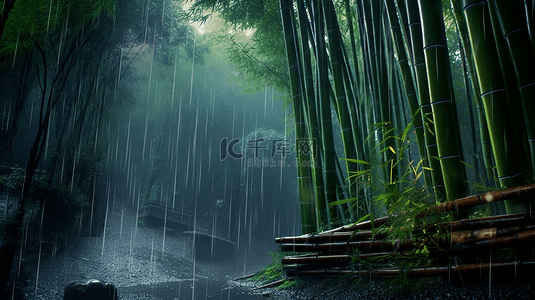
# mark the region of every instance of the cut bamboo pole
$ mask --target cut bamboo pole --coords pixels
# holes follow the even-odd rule
[[[507,215],[503,215],[479,218],[461,220],[444,223],[439,223],[434,226],[445,227],[449,231],[471,230],[476,229],[480,229],[494,227],[502,228],[508,226],[521,226],[530,225],[535,223],[535,214],[529,213],[519,213],[521,214]],[[435,225],[428,225],[427,228],[431,228]]]
[[[508,245],[513,243],[517,243],[524,242],[530,240],[535,239],[535,230],[529,230],[527,231],[521,232],[510,235],[479,241],[474,243],[475,247],[483,246],[490,247],[499,245],[501,246]]]
[[[373,220],[373,222],[370,220],[362,222],[355,224],[351,224],[343,226],[326,231],[322,233],[342,232],[360,230],[366,230],[383,225],[387,221],[389,220],[391,216],[383,216],[385,217],[380,217]]]
[[[324,243],[340,241],[361,240],[368,239],[372,237],[372,231],[360,231],[358,232],[336,232],[328,233],[312,234],[293,237],[285,237],[277,238],[276,241],[278,243]]]
[[[318,255],[313,256],[293,256],[285,257],[281,259],[282,264],[315,264],[326,265],[324,264],[333,265],[346,265],[350,263],[352,258],[351,255],[330,255],[326,256]]]
[[[395,246],[390,242],[383,240],[373,240],[369,241],[355,241],[343,242],[329,243],[307,244],[281,244],[281,251],[304,252],[317,252],[333,254],[336,253],[345,253],[350,252],[353,250],[365,251],[386,250],[391,250],[389,251],[404,249],[411,245],[408,243],[403,243]]]
[[[269,283],[253,288],[253,290],[261,289],[270,288],[276,287],[281,285],[287,281],[287,279],[282,279],[280,280],[279,280]],[[292,281],[294,279],[289,279],[289,281]]]
[[[420,226],[414,228],[414,232],[420,232],[424,227],[427,231],[437,227],[442,227],[451,232],[466,230],[478,230],[488,228],[500,228],[526,226],[530,226],[535,224],[535,214],[525,213],[511,215],[504,215],[470,219]],[[303,243],[326,243],[346,241],[360,241],[369,239],[373,237],[377,238],[383,238],[385,234],[380,232],[373,236],[373,232],[368,230],[354,232],[346,231],[340,232],[334,232],[330,231],[317,234],[309,234],[291,237],[284,237],[276,238],[276,243],[288,243],[292,244]]]
[[[454,232],[451,235],[450,244],[457,243],[468,243],[486,241],[492,239],[504,237],[508,236],[512,236],[517,233],[522,236],[526,233],[535,231],[533,229],[535,226],[524,227],[492,228],[477,230]],[[528,231],[523,232],[521,231],[528,229]],[[528,238],[529,234],[525,237]]]
[[[413,228],[414,239],[410,240],[385,239],[386,231],[381,229],[377,231],[365,230],[383,225],[391,216],[341,227],[317,234],[310,234],[292,237],[282,237],[275,240],[281,244],[282,251],[305,252],[315,252],[311,254],[285,257],[281,260],[286,271],[298,275],[322,275],[337,276],[350,275],[354,276],[371,275],[391,276],[404,273],[410,276],[423,277],[444,276],[452,272],[471,271],[492,268],[520,267],[521,263],[511,262],[498,262],[490,264],[475,264],[460,266],[447,266],[421,267],[408,269],[400,268],[391,268],[391,264],[404,260],[404,255],[421,255],[416,250],[427,244],[431,252],[427,253],[426,257],[434,256],[469,254],[480,248],[490,248],[497,249],[514,246],[529,249],[525,246],[532,246],[535,239],[535,219],[533,213],[521,213],[513,215],[487,217],[432,224],[423,224]],[[419,215],[423,217],[434,212],[445,212],[512,198],[523,199],[535,190],[535,184],[521,187],[475,195],[432,207],[428,212]],[[440,227],[450,232],[449,237],[431,240],[417,237],[424,230],[433,231]],[[375,268],[356,271],[346,269],[352,263],[373,258]],[[528,261],[521,266],[535,267],[535,261]],[[435,251],[437,246],[447,251]],[[378,259],[382,255],[386,260]],[[376,267],[382,265],[386,268]]]
[[[486,271],[492,268],[492,271],[502,271],[505,269],[512,268],[521,271],[524,269],[531,269],[535,267],[535,261],[525,261],[523,262],[482,263],[479,263],[463,265],[428,267],[421,267],[410,269],[399,268],[377,269],[352,270],[338,269],[312,270],[299,270],[295,271],[294,275],[299,276],[334,276],[338,277],[343,276],[353,276],[357,277],[362,276],[376,275],[383,276],[395,276],[406,272],[409,277],[442,277],[447,276],[451,273],[470,272],[475,272]]]
[[[452,211],[456,211],[460,209],[467,208],[483,204],[501,201],[516,198],[526,201],[527,196],[535,191],[535,184],[528,185],[517,187],[475,195],[448,202],[430,208],[430,211],[436,210],[442,212]]]
[[[250,274],[243,276],[232,279],[232,281],[237,281],[251,278],[257,275],[257,273],[253,273],[251,274]]]
[[[315,243],[311,244],[303,243],[299,243],[281,244],[282,251],[305,252],[319,252],[325,254],[331,254],[350,253],[356,250],[368,252],[381,251],[390,251],[394,252],[407,251],[415,248],[415,246],[423,242],[416,239],[415,240],[397,241],[376,240],[360,241],[354,241],[327,243]],[[510,243],[527,241],[535,238],[535,230],[533,225],[526,228],[519,227],[482,229],[477,231],[469,231],[453,232],[449,240],[436,241],[438,245],[445,246],[452,245],[458,243],[467,244],[471,247],[506,245]]]

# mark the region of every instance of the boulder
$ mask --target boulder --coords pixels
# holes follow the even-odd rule
[[[99,280],[92,279],[85,281],[72,281],[66,285],[64,292],[64,300],[117,300],[118,298],[117,288],[112,284],[99,281]]]

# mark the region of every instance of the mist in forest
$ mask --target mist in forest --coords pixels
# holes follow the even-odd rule
[[[114,284],[125,299],[139,299],[140,294],[193,298],[235,291],[224,280],[257,270],[271,261],[268,252],[275,251],[274,237],[299,233],[295,159],[295,139],[287,97],[268,82],[253,84],[229,59],[228,44],[216,40],[216,33],[206,32],[220,25],[194,23],[178,1],[100,1],[101,7],[51,1],[45,5],[18,4],[17,9],[26,11],[17,29],[10,23],[3,29],[0,112],[1,217],[5,235],[23,236],[20,244],[4,241],[3,274],[9,296],[29,298],[63,299],[63,289],[69,281],[95,279]],[[28,26],[39,28],[36,32],[29,31]],[[240,32],[242,38],[250,38],[246,32]]]

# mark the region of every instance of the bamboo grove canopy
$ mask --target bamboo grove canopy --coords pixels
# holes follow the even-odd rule
[[[534,1],[404,0],[280,0],[278,7],[270,1],[230,1],[198,0],[193,7],[194,12],[218,12],[229,25],[242,29],[255,28],[253,43],[275,48],[284,46],[286,57],[281,63],[287,64],[287,93],[294,112],[299,197],[302,231],[307,233],[350,222],[366,217],[372,218],[464,197],[484,189],[516,187],[532,180],[535,154],[535,106],[532,101],[535,94],[534,27]],[[531,203],[510,199],[502,206],[487,207],[485,214],[519,213],[529,211]],[[274,32],[282,33],[284,44],[261,44]],[[456,217],[467,217],[475,211],[461,210],[456,213]],[[303,141],[313,141],[312,146],[303,148]]]

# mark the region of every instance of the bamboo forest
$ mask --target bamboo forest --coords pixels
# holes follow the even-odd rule
[[[0,299],[390,299],[535,299],[535,197],[535,0],[2,0],[0,26]]]

